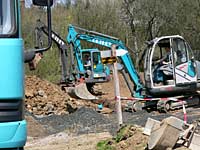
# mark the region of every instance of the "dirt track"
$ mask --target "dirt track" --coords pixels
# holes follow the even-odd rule
[[[108,138],[111,138],[111,135],[107,132],[99,133],[95,133],[87,134],[76,136],[70,136],[64,132],[61,132],[61,133],[48,136],[44,138],[34,139],[32,138],[28,139],[28,141],[25,150],[92,150],[96,149],[96,145],[100,140],[104,140]]]

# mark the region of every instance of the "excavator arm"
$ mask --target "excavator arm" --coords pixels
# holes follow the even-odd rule
[[[69,68],[67,65],[67,56],[68,56],[67,52],[68,48],[66,43],[65,40],[62,39],[57,33],[52,30],[51,33],[51,38],[57,46],[59,48],[60,56],[62,71],[61,81],[63,82],[68,80],[69,78],[69,72],[68,68]],[[36,25],[37,23],[35,30],[36,46],[34,47],[38,48],[42,47],[41,44],[42,46],[42,41],[41,36],[42,38],[42,33],[44,33],[47,37],[48,35],[48,27],[39,19],[38,18]]]
[[[57,46],[59,48],[60,56],[62,71],[61,82],[64,82],[69,81],[70,76],[69,75],[69,67],[67,63],[68,61],[67,57],[68,57],[67,51],[68,49],[67,45],[64,39],[61,38],[58,34],[59,33],[57,33],[52,30],[51,33],[51,38]],[[41,40],[42,34],[43,32],[47,37],[48,35],[48,28],[39,18],[37,21],[37,25],[35,29],[35,33],[36,43],[35,47],[38,48],[40,48],[42,43],[42,38]]]

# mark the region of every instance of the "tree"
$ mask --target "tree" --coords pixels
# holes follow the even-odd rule
[[[176,24],[177,22],[177,16],[181,1],[179,0],[176,1],[164,0],[123,0],[122,11],[122,18],[129,27],[131,32],[132,37],[133,49],[139,53],[136,53],[136,66],[138,66],[139,58],[139,54],[144,47],[144,41],[149,40],[151,40],[158,36],[165,35],[173,34],[173,33],[177,32]]]

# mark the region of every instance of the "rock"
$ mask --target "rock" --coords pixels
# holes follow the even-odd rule
[[[68,103],[67,102],[66,107],[68,112],[70,113],[74,113],[77,109],[77,107],[74,107]]]
[[[28,110],[29,109],[32,108],[31,105],[27,105]]]
[[[33,107],[32,109],[33,113],[37,113],[38,111],[37,112],[37,107]]]
[[[34,94],[32,90],[26,90],[25,93],[25,97],[30,98],[34,97]]]
[[[46,107],[49,109],[47,110],[52,112],[54,110],[54,106],[53,106],[52,102],[48,102],[46,106]]]
[[[44,97],[45,93],[43,90],[39,90],[38,93],[39,96]]]

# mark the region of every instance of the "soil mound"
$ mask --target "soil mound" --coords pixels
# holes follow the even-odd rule
[[[87,101],[76,99],[71,98],[66,92],[61,90],[61,88],[57,85],[50,82],[46,80],[43,80],[35,76],[26,76],[25,79],[25,108],[31,113],[37,116],[61,115],[72,113],[78,108],[82,106],[89,106],[94,108],[96,105],[89,101]]]

